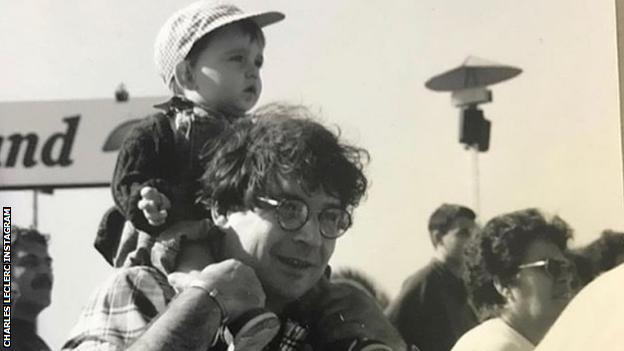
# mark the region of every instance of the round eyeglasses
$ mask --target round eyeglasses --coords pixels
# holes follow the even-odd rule
[[[572,277],[574,273],[574,266],[566,261],[555,259],[546,259],[534,262],[525,264],[518,266],[519,269],[538,268],[543,268],[547,275],[556,280],[563,278],[567,279]]]
[[[309,219],[310,213],[309,207],[304,201],[296,199],[287,199],[277,200],[266,197],[258,197],[257,199],[263,203],[275,208],[276,218],[278,223],[282,229],[289,231],[294,231],[302,228]],[[342,236],[351,225],[351,215],[346,210],[335,207],[322,209],[318,214],[319,230],[321,235],[326,238],[333,239]]]

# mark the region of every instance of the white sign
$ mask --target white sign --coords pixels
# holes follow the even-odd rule
[[[148,98],[135,98],[125,102],[117,102],[113,99],[0,103],[0,189],[23,189],[49,187],[75,187],[108,186],[112,178],[117,152],[104,150],[105,143],[114,130],[130,121],[142,118],[155,112],[153,105],[165,101],[164,97],[152,97]]]

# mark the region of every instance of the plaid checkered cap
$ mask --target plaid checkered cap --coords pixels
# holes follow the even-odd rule
[[[174,75],[175,67],[178,63],[185,59],[195,42],[212,31],[228,24],[247,19],[253,21],[261,28],[280,21],[286,17],[283,13],[274,11],[250,13],[245,13],[239,8],[233,4],[221,1],[198,1],[174,13],[165,23],[157,36],[155,43],[155,52],[154,57],[157,69],[165,84],[169,85]]]

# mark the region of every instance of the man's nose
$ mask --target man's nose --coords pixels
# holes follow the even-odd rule
[[[52,264],[51,262],[49,263],[42,263],[38,265],[37,270],[39,273],[43,274],[47,274],[51,276],[52,276],[53,269],[52,268]]]
[[[296,231],[295,236],[294,235],[296,241],[303,242],[310,246],[317,247],[322,244],[323,239],[320,233],[320,224],[316,216],[311,215],[307,222],[300,229]]]
[[[560,283],[569,285],[571,287],[575,277],[575,273],[572,266],[568,267],[570,268],[564,268],[559,277],[557,280]]]

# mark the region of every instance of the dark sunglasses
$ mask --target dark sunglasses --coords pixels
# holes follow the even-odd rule
[[[568,278],[573,276],[574,270],[574,266],[566,261],[554,259],[546,259],[534,262],[525,264],[518,266],[519,269],[538,268],[542,268],[549,276],[555,280],[562,279],[560,278],[564,277]]]
[[[309,207],[304,201],[296,199],[287,199],[277,200],[266,197],[258,197],[257,200],[274,208],[276,212],[277,221],[281,228],[288,231],[294,231],[303,227],[309,219],[310,215],[310,211]],[[351,215],[344,209],[335,207],[324,209],[318,213],[318,218],[320,233],[324,238],[334,239],[342,236],[351,225]]]

